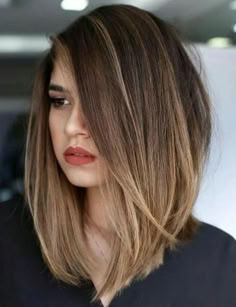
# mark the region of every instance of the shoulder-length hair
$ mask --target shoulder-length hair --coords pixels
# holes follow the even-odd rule
[[[208,159],[212,128],[212,109],[209,96],[197,69],[188,53],[188,44],[174,26],[146,11],[133,6],[120,4],[100,7],[77,19],[60,33],[51,37],[52,45],[41,61],[34,79],[32,90],[32,101],[29,116],[25,159],[24,196],[29,206],[33,219],[43,258],[54,277],[69,284],[81,286],[83,280],[88,282],[94,269],[93,262],[84,246],[84,204],[85,188],[73,186],[68,180],[59,165],[54,154],[49,129],[48,119],[50,106],[48,92],[50,77],[56,60],[60,60],[74,78],[78,90],[81,108],[90,134],[106,164],[109,174],[101,191],[106,188],[112,200],[106,210],[108,218],[114,229],[113,245],[111,258],[102,289],[94,294],[92,301],[96,301],[105,294],[113,296],[131,283],[135,279],[142,279],[163,263],[164,254],[167,249],[174,251],[178,245],[192,240],[201,222],[193,214],[193,208],[199,192],[205,164]]]

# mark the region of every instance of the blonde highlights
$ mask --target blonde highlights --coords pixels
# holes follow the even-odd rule
[[[56,60],[60,60],[75,80],[83,114],[91,136],[106,164],[109,175],[100,189],[104,196],[109,194],[109,206],[104,206],[107,217],[113,228],[112,245],[112,256],[103,285],[98,293],[94,293],[93,301],[106,294],[114,296],[136,279],[142,279],[163,264],[164,254],[167,249],[173,251],[181,244],[192,239],[200,224],[199,220],[193,216],[192,211],[199,191],[205,165],[208,157],[212,130],[211,105],[208,94],[201,80],[199,73],[185,50],[181,36],[174,27],[148,12],[129,5],[111,5],[100,7],[75,21],[62,32],[52,38],[52,47],[43,59],[34,80],[26,146],[25,167],[25,197],[30,209],[43,257],[54,277],[69,284],[80,286],[84,280],[89,280],[96,266],[85,249],[84,233],[85,219],[85,189],[71,185],[59,165],[54,154],[48,126],[49,109],[47,92],[51,73]]]

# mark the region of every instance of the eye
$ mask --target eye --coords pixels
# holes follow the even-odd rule
[[[49,103],[51,106],[52,104],[54,108],[61,108],[65,105],[64,102],[67,102],[66,104],[70,103],[67,101],[69,100],[67,100],[64,98],[59,98],[49,97]]]

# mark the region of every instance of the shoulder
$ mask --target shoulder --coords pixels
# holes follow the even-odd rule
[[[177,257],[183,258],[187,262],[191,265],[193,261],[201,262],[213,268],[213,267],[232,266],[236,272],[236,241],[233,236],[218,227],[202,221],[200,221],[200,225],[198,229],[194,235],[191,241],[182,243],[177,247],[177,251],[173,253]]]
[[[22,262],[27,260],[29,264],[37,258],[39,254],[39,243],[36,235],[34,229],[32,218],[27,204],[22,196],[18,196],[12,199],[0,203],[0,234],[1,232],[0,240],[0,271],[5,272],[6,276],[14,268],[18,270],[21,266]],[[4,276],[4,273],[2,276],[0,273],[0,277]],[[0,282],[1,284],[1,277]]]
[[[201,223],[199,235],[203,235],[206,238],[210,238],[213,236],[219,239],[220,240],[229,240],[233,242],[236,242],[235,238],[230,234],[219,227],[203,221],[200,221]]]
[[[196,243],[197,250],[196,254],[203,257],[208,260],[209,266],[210,268],[217,269],[220,276],[227,276],[231,279],[235,281],[236,285],[236,241],[234,237],[228,233],[218,227],[205,222],[201,222],[200,228],[196,236]]]
[[[200,220],[200,224],[191,241],[178,244],[176,250],[166,252],[164,263],[157,272],[157,274],[153,274],[153,284],[157,284],[165,289],[163,295],[173,292],[173,299],[178,302],[184,298],[184,302],[180,306],[225,306],[230,307],[236,306],[236,294],[235,290],[236,280],[236,240],[229,234],[217,227]]]
[[[216,253],[215,256],[218,255],[219,259],[222,257],[235,257],[236,260],[236,241],[234,237],[230,234],[216,226],[210,224],[206,222],[201,221],[201,223],[199,229],[195,235],[196,236],[192,243],[200,250],[204,250],[211,254]]]
[[[23,197],[22,196],[18,196],[14,198],[6,201],[0,202],[0,233],[1,231],[0,242],[1,248],[5,247],[6,248],[14,242],[14,244],[20,243],[26,236],[28,232],[30,233],[32,229],[32,222],[30,214],[29,209]]]
[[[174,252],[170,259],[170,270],[180,277],[180,281],[188,287],[195,289],[194,295],[197,297],[207,299],[211,302],[212,306],[236,306],[236,295],[235,291],[236,279],[236,240],[229,234],[223,230],[215,226],[202,221],[191,242],[189,242],[178,247],[177,252]]]
[[[18,196],[16,197],[6,201],[0,202],[0,225],[1,229],[3,229],[8,225],[14,221],[14,225],[17,220],[20,221],[19,219],[22,219],[28,211],[28,208],[22,196]]]

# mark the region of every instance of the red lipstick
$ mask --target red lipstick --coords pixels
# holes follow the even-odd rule
[[[70,145],[64,153],[64,157],[67,162],[73,165],[79,165],[86,164],[90,163],[94,161],[96,157],[93,154],[81,147],[71,147]]]

